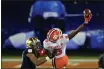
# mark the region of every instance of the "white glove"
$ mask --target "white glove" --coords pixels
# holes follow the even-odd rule
[[[47,60],[51,59],[47,56],[46,58],[45,56],[46,60]]]

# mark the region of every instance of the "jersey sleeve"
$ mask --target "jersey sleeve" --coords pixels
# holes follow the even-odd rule
[[[48,50],[52,50],[54,48],[48,44],[48,40],[46,38],[43,42],[43,44],[44,48]]]
[[[43,47],[46,49],[48,49],[48,46],[46,38],[43,42]]]
[[[69,41],[68,34],[63,34],[62,37],[63,37],[63,41],[66,43]]]

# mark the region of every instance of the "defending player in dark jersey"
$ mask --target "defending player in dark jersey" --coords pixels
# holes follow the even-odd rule
[[[100,55],[98,63],[99,69],[104,69],[104,53]]]
[[[23,61],[22,59],[22,64],[20,69],[36,69],[36,66],[40,65],[44,63],[48,60],[50,59],[48,58],[52,58],[52,57],[51,53],[47,50],[45,50],[45,49],[41,47],[41,43],[39,39],[34,37],[32,38],[30,38],[26,41],[26,45],[27,49],[23,51],[22,57]]]

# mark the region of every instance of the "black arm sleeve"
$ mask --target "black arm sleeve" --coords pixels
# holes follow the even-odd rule
[[[57,51],[55,50],[51,53],[49,50],[45,49],[47,55],[50,59],[54,57],[55,57]]]
[[[51,59],[52,58],[52,54],[49,50],[45,49],[46,55]]]

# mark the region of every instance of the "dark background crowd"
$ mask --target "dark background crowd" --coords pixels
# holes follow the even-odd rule
[[[93,15],[91,20],[89,24],[79,33],[83,32],[85,35],[82,39],[82,33],[79,38],[74,38],[74,40],[76,39],[80,39],[80,41],[85,41],[81,44],[75,43],[74,41],[70,41],[68,44],[67,50],[68,52],[66,53],[76,53],[83,54],[88,53],[87,56],[90,52],[91,55],[98,54],[100,52],[104,52],[104,2],[102,1],[80,1],[78,0],[64,1],[65,0],[61,1],[64,5],[67,13],[70,16],[65,17],[64,21],[64,25],[60,23],[60,27],[63,26],[62,31],[63,29],[63,33],[67,33],[76,28],[83,23],[84,19],[82,15],[80,14],[83,14],[83,10],[86,8],[89,8],[91,11]],[[2,53],[4,53],[8,51],[8,53],[12,50],[16,52],[24,49],[26,48],[17,47],[19,48],[15,47],[12,48],[8,43],[9,43],[8,40],[10,37],[20,33],[27,33],[31,31],[33,31],[33,25],[29,23],[28,24],[28,19],[30,11],[31,5],[37,1],[27,0],[25,1],[17,0],[12,1],[14,0],[8,1],[9,0],[4,0],[2,1],[1,10],[1,15],[2,19],[1,24],[1,40]],[[44,30],[40,30],[44,28],[44,29],[46,28],[45,25],[48,25],[43,22],[43,21],[39,22],[41,23],[42,27],[39,28],[41,29],[37,32],[34,32],[40,34],[44,37],[41,37],[40,40],[46,38],[40,33],[39,33],[40,31],[44,32]],[[75,14],[79,14],[79,16],[74,16]],[[50,22],[51,21],[47,22],[50,23]],[[72,13],[72,17],[71,15]],[[84,38],[86,39],[83,39]]]

